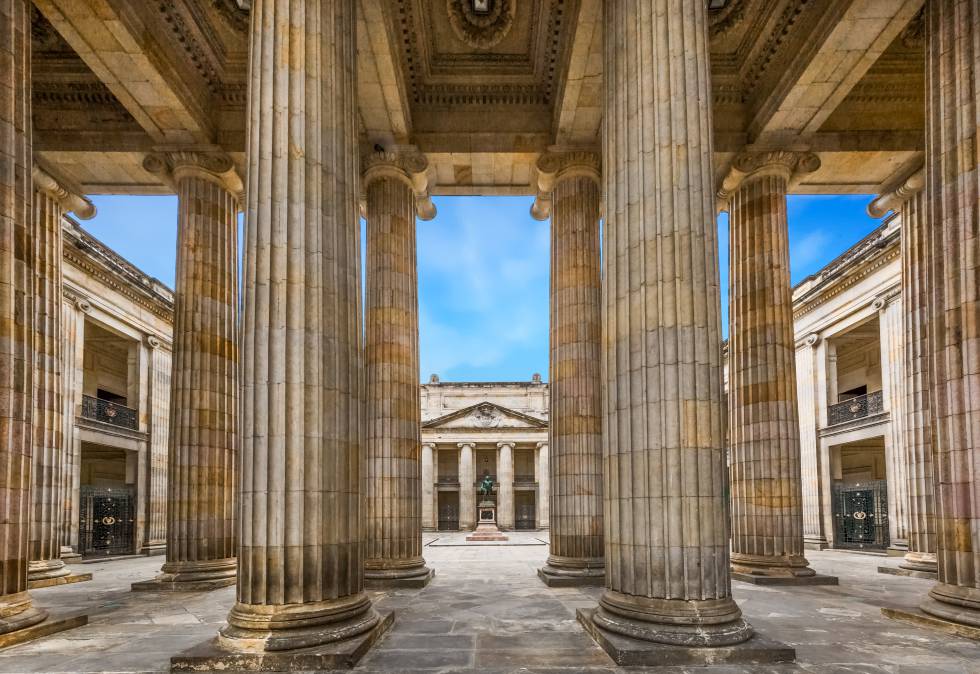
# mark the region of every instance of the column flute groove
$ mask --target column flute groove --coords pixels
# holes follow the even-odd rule
[[[34,189],[33,241],[34,245],[34,316],[35,320],[33,406],[33,482],[28,587],[37,588],[92,579],[92,574],[73,574],[62,558],[62,535],[64,526],[66,485],[71,479],[70,468],[72,447],[65,435],[64,415],[64,338],[62,248],[62,219],[66,211],[74,211],[79,218],[88,219],[95,215],[95,208],[89,201],[74,194],[38,166],[34,166],[32,174]]]
[[[744,153],[737,156],[716,197],[729,210],[731,251],[730,278],[729,405],[731,518],[732,524],[732,576],[737,579],[762,584],[836,584],[837,578],[817,575],[804,556],[800,426],[796,374],[796,354],[793,324],[786,194],[792,177],[818,169],[820,160],[813,154],[775,151],[763,153]]]
[[[237,544],[235,537],[234,490],[238,441],[239,376],[237,195],[243,190],[231,159],[222,153],[176,151],[149,155],[143,165],[149,172],[160,173],[175,186],[179,203],[173,363],[171,385],[167,496],[167,558],[156,579],[132,584],[134,590],[201,591],[235,584]]]
[[[603,335],[601,348],[606,585],[597,609],[579,610],[579,621],[617,662],[661,664],[666,647],[677,665],[736,660],[753,633],[731,595],[726,490],[725,431],[717,233],[713,200],[713,161],[708,33],[705,3],[658,0],[608,0],[603,4],[604,60],[603,174],[605,190],[601,303]],[[754,642],[749,647],[760,657],[782,662],[793,650]]]
[[[550,412],[549,437],[550,489],[550,553],[546,564],[537,575],[549,586],[602,585],[605,575],[603,521],[603,475],[602,470],[600,340],[601,335],[599,219],[600,191],[599,157],[587,152],[548,153],[539,160],[539,193],[548,197],[541,202],[550,205],[552,224],[551,245]]]
[[[899,567],[915,574],[936,574],[935,494],[933,456],[934,452],[930,392],[930,324],[928,312],[929,291],[932,285],[929,278],[927,217],[924,170],[920,169],[899,184],[897,188],[881,195],[868,206],[868,214],[879,219],[893,209],[901,216],[902,285],[901,296],[904,313],[904,361],[905,395],[900,413],[905,415],[904,446],[909,512],[908,551]]]
[[[352,665],[391,623],[391,612],[381,618],[363,589],[363,441],[365,430],[362,315],[360,300],[359,174],[354,0],[253,0],[251,7],[248,126],[248,162],[242,352],[239,551],[236,601],[215,645],[223,653],[174,659],[173,668],[215,668],[216,659],[227,669],[327,669]]]
[[[427,165],[424,156],[414,152],[374,152],[363,160],[367,226],[366,371],[367,406],[366,463],[364,490],[366,500],[365,579],[371,586],[425,587],[433,575],[422,557],[422,482],[418,323],[418,275],[417,271],[415,185],[411,175],[424,175]]]

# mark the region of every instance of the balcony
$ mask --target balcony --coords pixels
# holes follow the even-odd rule
[[[883,413],[883,391],[880,390],[852,398],[840,403],[832,405],[828,408],[828,425],[832,426],[858,420]]]
[[[87,419],[130,430],[138,430],[138,413],[135,409],[83,394],[81,417]]]

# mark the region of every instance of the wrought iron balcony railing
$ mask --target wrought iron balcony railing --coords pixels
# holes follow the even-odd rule
[[[135,409],[83,394],[82,403],[82,417],[88,419],[132,430],[138,430],[138,413]]]
[[[883,412],[883,392],[879,390],[864,395],[858,396],[830,406],[828,410],[828,421],[831,426],[869,417]]]

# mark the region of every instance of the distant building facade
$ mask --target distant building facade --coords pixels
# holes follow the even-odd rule
[[[475,528],[478,484],[487,474],[494,480],[498,524],[501,529],[548,529],[548,433],[549,399],[548,385],[536,374],[531,382],[481,383],[441,383],[435,375],[421,390],[422,432],[423,528],[429,530],[465,530]]]
[[[66,218],[63,226],[64,398],[65,436],[70,448],[70,469],[66,486],[63,549],[86,557],[164,553],[166,544],[166,511],[173,306],[174,298],[170,289],[144,273]]]

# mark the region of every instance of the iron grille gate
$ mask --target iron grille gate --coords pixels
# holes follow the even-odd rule
[[[517,509],[515,527],[518,530],[534,530],[536,527],[536,503],[528,503],[518,504]]]
[[[443,531],[454,531],[459,529],[459,517],[458,506],[449,502],[448,504],[441,504],[439,508],[438,530]]]
[[[97,487],[82,485],[80,489],[80,542],[81,554],[85,556],[106,556],[134,553],[135,501],[132,487]]]
[[[870,482],[857,486],[834,485],[835,548],[887,548],[890,542],[887,503],[887,486],[884,480]]]

